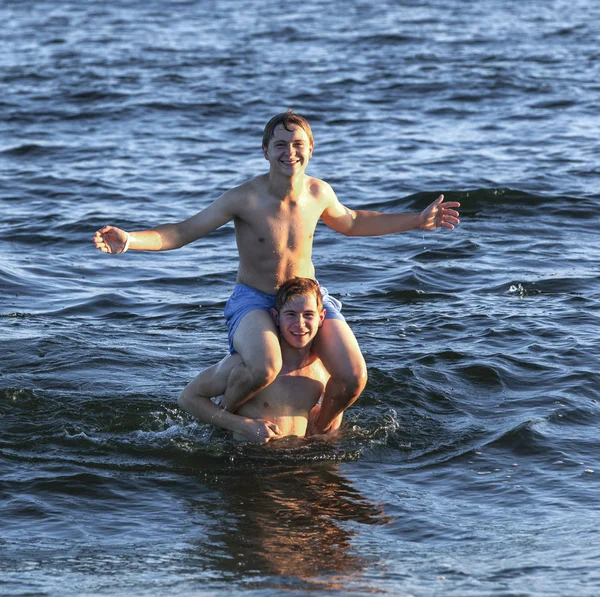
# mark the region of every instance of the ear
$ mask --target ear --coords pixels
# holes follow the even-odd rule
[[[279,327],[279,315],[278,311],[274,308],[271,308],[270,310],[270,314],[273,321],[276,327]]]
[[[269,160],[268,153],[268,148],[266,146],[262,146],[262,149],[264,157],[267,161]]]
[[[326,309],[324,307],[323,309],[319,315],[319,320],[318,327],[321,327],[325,318],[326,313]]]

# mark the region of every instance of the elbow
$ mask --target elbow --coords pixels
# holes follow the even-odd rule
[[[166,250],[171,250],[178,249],[190,243],[194,239],[188,238],[179,230],[169,238],[168,247],[166,247]]]
[[[340,231],[344,236],[349,237],[364,236],[364,234],[363,234],[355,228],[355,227],[352,226]]]
[[[355,214],[351,217],[346,219],[342,224],[337,230],[337,231],[347,237],[353,236],[357,236],[361,235],[359,228],[359,223]]]
[[[337,232],[347,237],[350,236],[354,236],[356,235],[353,229],[354,228],[351,223],[350,225],[341,226],[334,229]]]
[[[160,245],[159,250],[162,251],[176,250],[182,247],[187,243],[182,240],[179,236],[175,235],[167,237],[160,235]]]

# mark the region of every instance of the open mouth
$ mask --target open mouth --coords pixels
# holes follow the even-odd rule
[[[301,340],[305,339],[309,337],[310,337],[310,332],[306,331],[307,332],[295,332],[289,331],[290,335],[294,338]]]

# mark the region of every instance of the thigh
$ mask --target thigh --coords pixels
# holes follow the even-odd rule
[[[279,339],[276,327],[269,313],[262,310],[253,310],[244,315],[233,336],[233,346],[236,352],[240,354],[245,365],[251,367],[269,365],[276,365],[281,362],[281,352]]]
[[[358,343],[352,331],[346,321],[338,319],[325,319],[313,343],[313,350],[322,361],[332,378],[361,378],[366,376],[366,365]]]

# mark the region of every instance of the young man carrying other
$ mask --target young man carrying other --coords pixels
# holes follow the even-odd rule
[[[315,147],[310,126],[302,116],[289,111],[271,118],[264,131],[262,152],[269,163],[269,172],[258,176],[226,192],[201,212],[182,222],[162,225],[150,230],[129,233],[108,225],[95,233],[94,242],[103,253],[119,254],[128,250],[167,250],[179,248],[206,235],[230,221],[234,221],[240,260],[236,288],[225,309],[231,346],[241,357],[228,379],[223,401],[225,407],[232,412],[274,380],[282,367],[282,357],[276,330],[269,314],[276,288],[284,281],[293,277],[316,278],[312,258],[313,235],[319,219],[334,230],[348,236],[377,236],[415,229],[432,230],[441,227],[452,229],[459,222],[456,202],[443,203],[443,195],[419,214],[394,214],[350,209],[341,204],[330,186],[323,181],[304,174]],[[310,422],[311,429],[319,433],[327,431],[340,413],[358,398],[367,381],[366,365],[354,335],[335,305],[326,302],[328,314],[313,345],[313,350],[330,374],[321,408]]]
[[[240,354],[231,354],[217,364],[204,371],[188,384],[179,397],[179,406],[203,422],[215,425],[234,432],[234,437],[260,443],[293,435],[302,437],[306,436],[309,414],[320,409],[318,402],[324,392],[329,376],[323,364],[311,349],[315,337],[324,320],[325,315],[319,286],[315,281],[307,278],[292,278],[279,287],[275,299],[275,306],[270,313],[279,332],[282,360],[282,368],[274,381],[241,406],[235,414],[225,410],[209,399],[224,394],[230,374],[241,361]],[[329,431],[337,429],[341,422],[342,414],[338,414]]]

